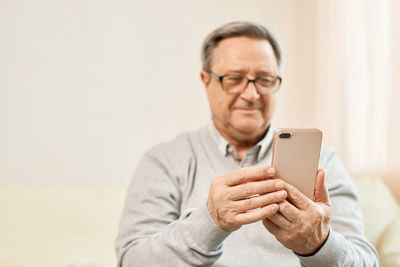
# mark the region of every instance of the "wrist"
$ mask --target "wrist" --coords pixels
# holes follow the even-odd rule
[[[216,225],[221,229],[227,232],[232,232],[237,230],[242,226],[238,225],[240,226],[230,224],[224,221],[222,216],[220,216],[217,209],[213,206],[212,201],[211,202],[209,198],[207,201],[207,208],[210,216]]]
[[[299,256],[306,257],[312,256],[316,254],[324,245],[328,239],[330,231],[330,228],[328,228],[328,230],[326,234],[325,233],[325,238],[322,239],[322,242],[318,242],[318,243],[314,248],[310,248],[309,250],[296,251],[292,251]]]

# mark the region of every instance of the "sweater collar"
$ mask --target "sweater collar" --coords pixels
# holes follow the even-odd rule
[[[208,130],[210,134],[216,143],[219,151],[226,157],[230,155],[237,159],[237,153],[235,147],[229,144],[229,143],[219,132],[212,121],[208,125]],[[273,137],[275,129],[271,123],[266,134],[254,147],[247,152],[247,154],[256,154],[257,163],[264,158],[268,149],[273,141]]]

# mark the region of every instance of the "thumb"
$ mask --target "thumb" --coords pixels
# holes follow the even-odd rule
[[[315,184],[314,197],[314,202],[317,202],[326,204],[330,206],[330,201],[328,191],[326,187],[324,182],[325,178],[325,173],[322,169],[318,170]]]

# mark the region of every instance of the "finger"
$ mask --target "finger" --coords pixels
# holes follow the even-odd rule
[[[286,185],[280,180],[276,179],[272,179],[270,180],[259,181],[253,182],[249,182],[247,183],[234,186],[228,189],[229,199],[234,200],[239,200],[258,194],[264,194],[276,191],[283,189]]]
[[[236,215],[236,222],[241,225],[246,224],[252,223],[269,217],[276,213],[280,207],[276,204],[272,204],[250,212],[246,212]]]
[[[256,166],[252,167],[242,168],[229,173],[225,175],[225,184],[229,186],[232,186],[249,182],[254,181],[266,179],[274,177],[275,173],[275,169],[273,167],[267,166]]]
[[[298,222],[301,215],[301,212],[294,206],[289,202],[285,200],[280,203],[279,204],[279,213],[292,223],[296,223]]]
[[[285,199],[287,195],[286,191],[283,190],[271,193],[250,198],[244,200],[236,201],[235,204],[235,208],[238,212],[242,213],[272,204],[281,202]]]
[[[322,170],[318,170],[317,176],[315,184],[314,197],[314,201],[316,202],[323,203],[329,205],[330,205],[330,203],[329,194],[324,182],[325,180],[325,172]]]
[[[283,216],[278,212],[268,218],[271,221],[278,227],[281,229],[287,230],[291,228],[292,224],[290,221],[289,221]]]
[[[262,222],[266,229],[271,233],[276,236],[281,230],[280,228],[271,221],[268,219],[264,219]]]
[[[300,209],[305,210],[311,205],[312,205],[312,201],[306,196],[293,186],[287,183],[284,185],[286,186],[285,188],[288,194],[288,195],[287,199],[296,207]]]

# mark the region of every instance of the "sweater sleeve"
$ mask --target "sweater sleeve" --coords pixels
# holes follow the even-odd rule
[[[312,256],[303,257],[298,255],[302,266],[312,267],[313,266],[361,266],[378,266],[378,260],[376,251],[372,245],[367,241],[364,235],[362,216],[360,207],[353,183],[343,165],[333,151],[329,151],[328,156],[322,162],[320,168],[325,169],[326,175],[326,184],[328,188],[332,206],[331,226],[329,235],[327,240],[320,250]]]
[[[219,228],[210,217],[205,203],[198,208],[184,214],[180,212],[181,195],[179,181],[169,166],[147,152],[139,165],[128,188],[124,209],[121,217],[119,229],[115,245],[118,263],[118,267],[143,266],[210,266],[222,255],[222,242],[230,234]]]

